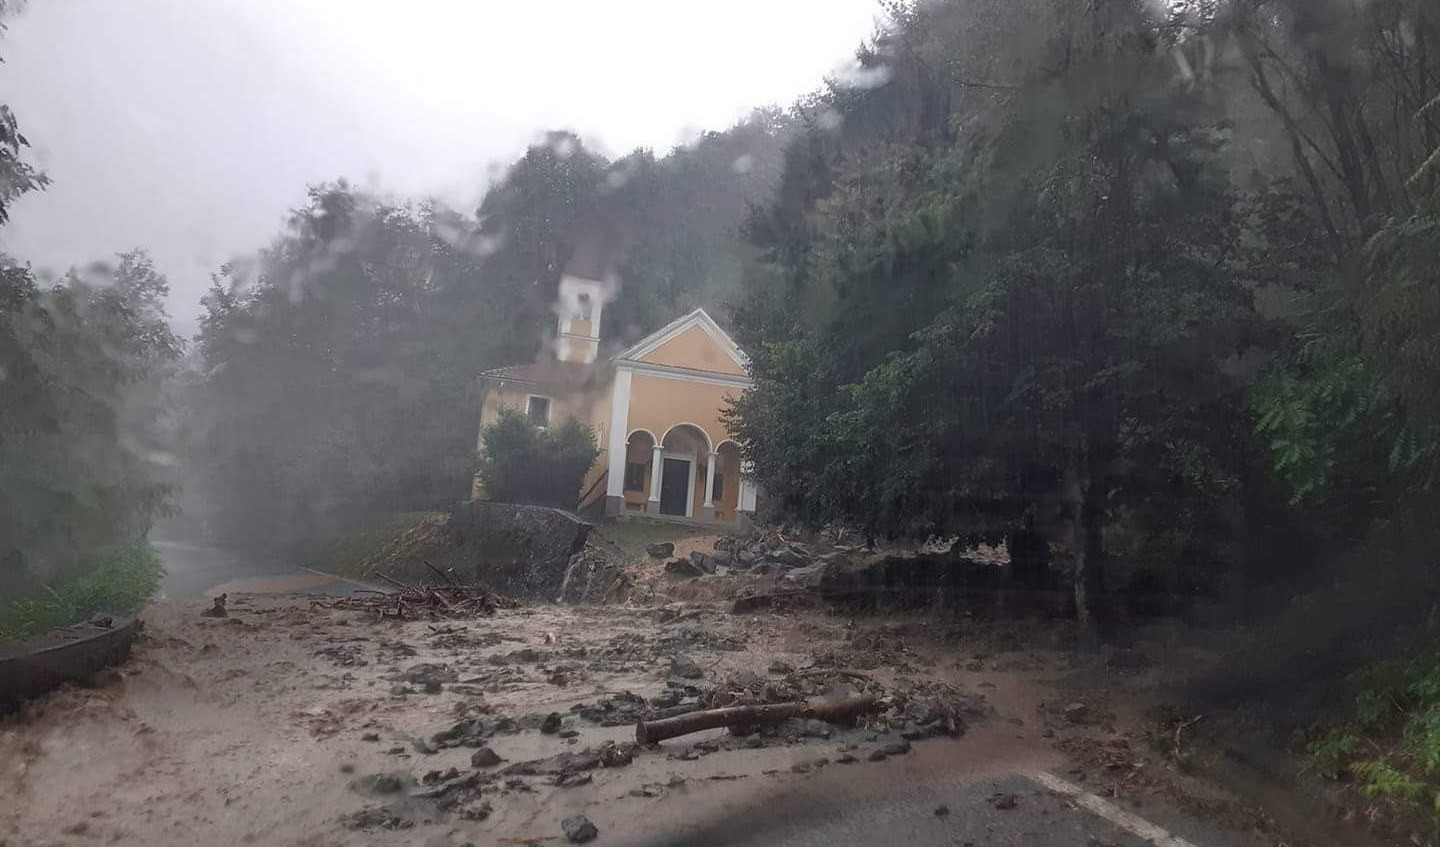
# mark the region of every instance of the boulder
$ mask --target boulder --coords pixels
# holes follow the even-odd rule
[[[710,557],[703,553],[698,551],[694,551],[689,554],[689,559],[690,563],[704,573],[713,573],[715,566]]]
[[[810,564],[810,558],[798,545],[788,544],[778,547],[770,552],[767,558],[787,568],[803,567]]]
[[[568,841],[578,844],[590,841],[598,836],[598,829],[585,815],[576,815],[562,820],[561,825]]]
[[[667,558],[673,555],[675,546],[673,542],[659,542],[648,545],[646,549],[648,555],[654,558]]]
[[[690,559],[675,559],[665,564],[665,570],[667,574],[678,577],[696,577],[705,575],[705,571],[701,568],[693,563]]]
[[[685,679],[699,679],[704,676],[703,669],[692,659],[682,654],[674,656],[671,661],[670,675]]]

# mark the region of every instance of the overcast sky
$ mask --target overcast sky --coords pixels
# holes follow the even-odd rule
[[[49,189],[16,202],[0,248],[49,274],[135,246],[147,247],[172,281],[172,313],[188,332],[211,273],[226,258],[263,247],[279,229],[286,211],[302,203],[306,184],[342,177],[401,196],[433,194],[468,209],[476,203],[495,168],[509,163],[544,129],[569,128],[612,156],[643,145],[663,153],[701,129],[724,129],[757,105],[788,104],[845,63],[874,29],[877,0],[730,0],[718,4],[679,0],[48,0],[27,0],[0,43],[0,102],[10,104],[33,146],[28,156],[54,179]]]

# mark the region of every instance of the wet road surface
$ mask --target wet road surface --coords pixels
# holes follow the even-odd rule
[[[169,598],[190,598],[211,597],[223,593],[287,593],[345,595],[359,588],[372,588],[365,584],[312,571],[281,559],[176,541],[153,541],[153,545],[160,554],[168,571],[161,587],[161,596]]]
[[[1141,807],[1129,802],[1104,799],[1064,774],[1064,763],[1057,755],[1028,753],[998,732],[989,744],[983,731],[960,742],[932,742],[901,761],[823,768],[806,779],[773,785],[726,784],[730,789],[710,788],[708,802],[687,803],[660,814],[657,808],[625,825],[598,809],[586,808],[603,828],[596,842],[657,847],[858,845],[905,845],[909,847],[1032,845],[1040,847],[1259,847],[1257,835],[1224,828],[1152,801]],[[233,593],[342,595],[367,586],[308,570],[288,562],[173,541],[155,543],[169,570],[162,590],[167,597],[184,600]],[[565,626],[547,625],[547,631],[565,631]]]

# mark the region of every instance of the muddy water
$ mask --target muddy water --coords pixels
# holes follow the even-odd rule
[[[560,820],[584,813],[600,828],[599,844],[765,843],[770,826],[830,818],[898,796],[922,797],[931,786],[1002,784],[1019,774],[1070,767],[1056,745],[1138,769],[1140,734],[1129,706],[1106,705],[1106,690],[1093,691],[1096,668],[1036,637],[1020,647],[1014,633],[963,619],[853,619],[812,611],[734,617],[717,604],[587,607],[541,606],[502,611],[493,618],[453,622],[380,622],[361,612],[335,611],[304,597],[232,592],[226,619],[201,618],[204,600],[161,601],[146,614],[147,631],[131,662],[95,687],[61,691],[0,726],[0,845],[425,845],[564,843]],[[625,691],[651,698],[665,690],[674,655],[691,657],[710,685],[747,670],[762,678],[783,679],[789,667],[837,666],[859,671],[891,692],[943,682],[984,698],[993,712],[972,722],[964,737],[920,740],[909,754],[868,762],[868,753],[896,736],[874,723],[821,738],[778,738],[752,750],[714,729],[641,750],[629,766],[589,770],[590,783],[561,788],[540,777],[493,784],[484,793],[493,811],[486,820],[466,820],[408,792],[427,772],[469,768],[471,748],[425,752],[414,743],[452,725],[468,709],[521,720],[559,712],[574,739],[527,730],[491,738],[492,749],[512,764],[633,738],[633,725],[604,727],[581,719],[570,708]],[[1094,720],[1075,725],[1060,715],[1076,676],[1091,679]],[[343,816],[384,806],[408,824],[407,829],[365,831],[345,827]],[[431,695],[398,677],[421,664],[442,665],[454,678]],[[394,774],[407,783],[399,793],[377,795],[359,789],[357,779]],[[727,749],[708,751],[704,742],[723,740]]]
[[[61,691],[0,732],[0,838],[11,844],[413,844],[510,843],[560,837],[559,820],[583,812],[597,824],[607,843],[624,843],[706,827],[789,797],[839,802],[895,784],[966,773],[977,777],[1057,760],[1048,743],[1005,719],[1012,713],[1032,713],[1044,690],[1039,681],[1062,665],[1058,655],[1033,654],[1033,671],[977,674],[954,667],[955,646],[908,637],[895,653],[907,667],[867,670],[876,681],[943,679],[986,694],[998,711],[963,738],[918,741],[912,754],[879,762],[863,760],[874,744],[856,735],[858,764],[805,767],[840,754],[843,738],[691,755],[694,742],[723,736],[720,729],[668,741],[626,767],[596,770],[591,783],[563,789],[538,782],[498,792],[486,821],[457,821],[426,801],[367,796],[350,785],[366,774],[396,773],[419,779],[426,771],[468,767],[471,750],[460,748],[424,755],[411,743],[452,724],[465,705],[483,704],[495,715],[570,714],[570,706],[623,690],[651,696],[663,691],[671,655],[684,651],[714,680],[744,668],[763,676],[775,660],[804,668],[820,654],[847,649],[862,629],[822,614],[739,619],[712,608],[662,612],[649,608],[532,608],[506,611],[491,619],[442,624],[370,622],[364,613],[329,611],[300,598],[232,594],[229,619],[199,618],[201,603],[161,602],[147,614],[147,634],[120,677],[98,688]],[[530,731],[494,737],[492,747],[513,763],[634,737],[631,726],[601,727],[571,717],[573,741]],[[424,662],[447,665],[461,681],[436,694],[404,693],[394,678],[400,671]],[[407,830],[366,832],[342,828],[340,816],[384,803],[414,822]],[[528,648],[542,660],[493,663],[491,657]],[[618,644],[633,646],[617,658],[596,656]]]

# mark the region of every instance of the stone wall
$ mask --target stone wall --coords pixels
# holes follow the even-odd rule
[[[572,558],[583,550],[592,525],[573,514],[554,508],[479,501],[457,503],[451,515],[451,528],[459,537],[459,545],[447,562],[462,578],[477,580],[507,595],[530,600],[555,600]]]

